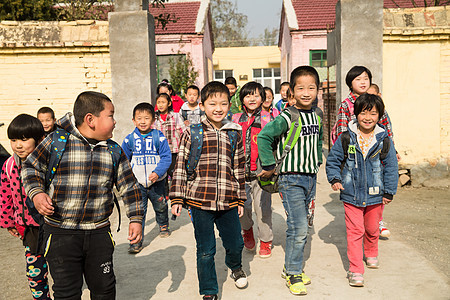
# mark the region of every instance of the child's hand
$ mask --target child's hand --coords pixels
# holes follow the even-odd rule
[[[9,227],[8,229],[7,227],[7,230],[12,236],[16,237],[20,237],[18,232],[16,228],[14,227]]]
[[[257,177],[260,177],[266,179],[271,177],[275,172],[275,168],[269,171],[265,170],[262,170],[262,172],[258,174],[257,173]]]
[[[171,210],[172,214],[176,216],[180,216],[181,215],[182,205],[180,204],[174,204],[176,205],[172,205]]]
[[[51,215],[54,213],[54,209],[51,198],[45,193],[38,193],[38,194],[34,196],[32,200],[38,212],[42,215],[46,216]]]
[[[335,191],[341,190],[345,190],[344,189],[341,183],[339,182],[337,182],[332,185],[332,189]]]
[[[392,200],[382,197],[384,198],[382,200],[384,205],[385,205],[389,204]]]
[[[155,182],[159,179],[159,176],[154,172],[153,172],[149,175],[148,179],[154,183]]]
[[[238,206],[238,213],[239,217],[242,217],[244,213],[244,207],[240,206]]]
[[[186,127],[190,126],[190,124],[188,120],[185,120],[184,123]]]
[[[399,153],[396,153],[397,161],[399,162],[401,159],[401,157]]]
[[[128,239],[130,242],[130,244],[135,244],[141,241],[142,237],[142,224],[140,223],[134,222],[129,224],[129,234]]]

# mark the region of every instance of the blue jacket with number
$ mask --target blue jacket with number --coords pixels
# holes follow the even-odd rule
[[[340,191],[340,200],[359,207],[364,207],[381,203],[383,198],[392,199],[397,190],[398,178],[398,165],[395,148],[391,139],[389,139],[390,144],[389,151],[385,159],[381,161],[380,156],[383,145],[383,141],[388,135],[383,125],[377,124],[375,128],[375,138],[369,150],[365,159],[364,158],[360,147],[357,141],[357,125],[356,120],[349,123],[349,128],[350,139],[348,151],[348,157],[341,172],[341,164],[344,159],[344,153],[341,140],[342,136],[341,134],[333,146],[327,158],[326,167],[327,179],[332,184],[337,182],[341,182],[344,189]]]
[[[150,187],[152,183],[148,178],[151,173],[155,172],[159,177],[158,181],[164,179],[167,171],[171,164],[172,160],[172,154],[167,140],[161,131],[153,129],[146,135],[141,134],[137,127],[133,132],[126,136],[122,144],[124,152],[130,161],[132,168],[134,174],[139,183],[146,187]],[[159,137],[159,144],[154,138]]]

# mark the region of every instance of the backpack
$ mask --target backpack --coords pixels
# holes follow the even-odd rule
[[[69,138],[70,133],[60,127],[54,131],[51,146],[49,163],[47,167],[47,172],[45,176],[45,190],[48,190],[58,167],[65,150],[66,144]],[[122,151],[118,144],[108,138],[107,142],[108,150],[112,156],[114,176],[114,182],[117,182],[117,171]],[[33,202],[27,196],[26,202],[29,212],[33,219],[40,225],[44,225],[44,217],[39,213],[35,207]],[[119,204],[117,198],[113,192],[113,199],[116,206],[118,210],[119,222],[117,232],[121,231],[120,230],[121,220],[121,216]]]
[[[331,131],[331,138],[333,145],[336,141],[338,137],[337,134],[338,121],[340,120],[337,120]],[[344,101],[346,102],[349,108],[350,116],[354,115],[354,103],[349,99],[347,97]]]
[[[280,158],[276,160],[276,165],[274,174],[269,178],[264,178],[258,177],[258,182],[261,188],[265,191],[271,193],[277,193],[279,189],[278,188],[278,173],[279,173],[284,159],[297,142],[301,132],[302,126],[299,112],[294,106],[290,106],[285,109],[290,111],[291,117],[291,124],[295,119],[295,122],[290,128],[286,139],[283,145],[283,152]],[[316,107],[315,113],[316,112],[319,123],[319,130],[322,125],[321,120]],[[261,173],[262,168],[258,159],[258,173]]]
[[[354,145],[350,145],[350,135],[348,131],[345,131],[340,135],[341,137],[342,148],[344,153],[344,159],[341,164],[340,168],[342,173],[342,171],[345,165],[345,163],[348,158],[348,153],[355,153]],[[387,135],[381,142],[381,147],[382,147],[380,155],[380,160],[383,161],[387,156],[389,152],[390,148],[390,139]]]
[[[203,140],[203,136],[204,130],[201,122],[197,124],[190,124],[191,140],[191,144],[189,156],[187,161],[186,166],[188,181],[192,181],[196,178],[196,174],[195,169],[197,166],[202,152]],[[239,133],[235,130],[226,130],[230,140],[232,157],[232,161],[234,161],[234,156],[236,148]]]

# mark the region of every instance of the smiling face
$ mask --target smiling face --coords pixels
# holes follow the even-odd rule
[[[100,112],[99,116],[93,116],[94,132],[93,138],[97,140],[102,141],[112,138],[112,133],[115,127],[116,122],[114,119],[114,105],[108,101],[104,101],[104,109]]]
[[[286,101],[287,101],[287,92],[289,88],[289,84],[288,86],[287,84],[280,87],[280,94],[283,100]]]
[[[265,90],[266,98],[262,105],[265,110],[268,111],[269,111],[272,105],[273,99],[274,99],[273,95],[269,90]]]
[[[243,102],[244,106],[246,107],[247,113],[252,114],[260,105],[261,107],[262,99],[258,89],[253,92],[254,93],[248,94],[244,97]]]
[[[222,121],[226,116],[228,112],[230,104],[227,94],[223,93],[216,93],[207,98],[204,103],[200,103],[200,109],[205,112],[206,117],[207,117],[214,127],[218,129],[222,127]]]
[[[307,110],[311,109],[313,101],[316,99],[318,92],[315,77],[308,75],[297,76],[293,92],[293,96],[295,100],[295,106],[299,109],[303,109]]]
[[[366,92],[369,89],[370,85],[370,79],[367,73],[365,71],[358,76],[353,79],[352,84],[352,90],[357,96],[361,95]]]
[[[359,115],[358,113],[357,119],[357,123],[358,121],[360,131],[367,134],[368,133],[372,132],[379,119],[379,114],[375,106],[373,106],[371,110],[363,109]]]
[[[158,111],[162,114],[167,114],[170,104],[171,104],[166,97],[161,96],[157,98],[156,104]]]
[[[44,131],[47,132],[47,133],[52,131],[56,120],[53,118],[51,113],[39,113],[37,117],[42,124],[44,128]]]
[[[35,149],[35,140],[32,138],[23,138],[21,139],[11,139],[10,141],[11,147],[13,151],[21,160],[25,160],[30,153]]]
[[[154,121],[154,120],[151,113],[145,110],[137,110],[133,119],[134,124],[142,134],[146,134],[150,132],[151,131],[151,127]]]

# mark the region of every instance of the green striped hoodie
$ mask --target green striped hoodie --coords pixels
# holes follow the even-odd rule
[[[320,120],[314,110],[303,110],[299,109],[300,118],[302,127],[300,136],[297,142],[292,148],[285,158],[282,164],[280,173],[286,173],[290,172],[299,173],[317,173],[322,160],[322,148],[323,128],[319,124]],[[259,155],[263,169],[272,169],[276,163],[272,150],[272,145],[276,144],[276,153],[277,159],[280,158],[283,152],[283,145],[287,137],[289,129],[294,122],[291,122],[291,113],[286,109],[272,121],[265,126],[259,134],[257,138]]]

